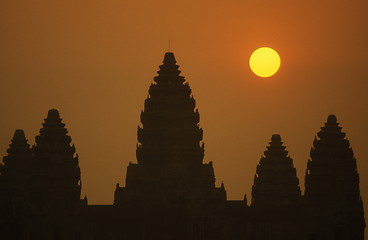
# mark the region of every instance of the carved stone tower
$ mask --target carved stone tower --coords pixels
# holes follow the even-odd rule
[[[191,89],[180,72],[173,53],[167,51],[159,71],[149,89],[149,95],[145,102],[141,117],[142,126],[138,126],[138,141],[136,153],[137,164],[130,163],[127,169],[126,186],[122,187],[117,186],[115,193],[115,205],[124,205],[153,203],[176,204],[198,203],[203,202],[225,201],[226,195],[224,188],[216,188],[214,172],[211,161],[207,164],[203,164],[204,150],[204,145],[202,141],[203,130],[199,127],[199,113],[195,106],[195,100],[191,94]]]
[[[365,224],[363,206],[359,186],[359,176],[357,170],[356,160],[349,142],[338,123],[335,115],[329,115],[326,124],[317,134],[318,138],[314,139],[313,146],[310,152],[310,159],[308,161],[305,179],[305,203],[308,208],[308,212],[312,214],[314,225],[310,230],[310,239],[359,240],[364,240],[364,230]]]
[[[40,135],[35,138],[36,145],[33,148],[34,156],[33,165],[30,171],[30,181],[31,201],[34,207],[41,211],[57,211],[62,213],[67,210],[71,211],[79,204],[81,188],[80,177],[80,169],[78,163],[78,156],[74,156],[75,152],[75,147],[71,143],[71,139],[65,126],[56,109],[49,110],[49,111],[42,128],[40,130]]]
[[[22,226],[22,217],[24,216],[27,194],[28,172],[31,162],[32,153],[24,133],[23,130],[16,130],[7,151],[7,156],[3,157],[3,161],[4,165],[0,165],[0,234],[0,239],[23,239],[24,235],[24,230]]]
[[[280,135],[272,135],[270,144],[262,157],[256,169],[252,191],[252,200],[250,210],[252,216],[251,221],[255,227],[255,231],[250,234],[250,239],[267,240],[289,240],[298,239],[301,234],[300,220],[301,206],[301,193],[295,167],[291,158],[282,143]]]
[[[252,190],[252,206],[268,207],[273,206],[278,207],[296,205],[300,203],[301,193],[299,186],[299,181],[296,175],[296,170],[293,164],[293,162],[285,148],[282,144],[280,135],[272,135],[270,144],[264,154],[261,158],[256,170],[256,174],[254,178],[254,184]]]
[[[14,136],[9,147],[7,151],[8,155],[3,158],[4,165],[0,165],[0,172],[1,174],[0,179],[1,189],[9,189],[9,191],[15,191],[19,192],[24,190],[28,174],[28,170],[31,163],[32,152],[26,138],[23,130],[19,129],[15,131]]]

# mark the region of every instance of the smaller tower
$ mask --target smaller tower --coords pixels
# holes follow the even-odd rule
[[[311,216],[315,225],[310,231],[310,235],[319,239],[360,240],[364,240],[364,231],[365,225],[363,205],[360,194],[359,183],[359,178],[356,161],[348,139],[340,126],[335,115],[329,115],[325,124],[317,134],[310,152],[310,159],[308,160],[305,181],[305,202],[308,212]]]
[[[32,155],[31,150],[26,138],[23,130],[19,129],[15,131],[12,141],[7,151],[7,156],[3,157],[3,162],[4,164],[0,166],[0,180],[2,189],[6,188],[9,189],[19,189],[24,187],[25,181],[27,174],[28,167],[29,167]]]
[[[24,207],[26,203],[28,176],[28,172],[31,162],[32,153],[24,133],[23,130],[18,129],[15,132],[7,151],[7,156],[3,157],[3,164],[0,165],[0,239],[23,239],[23,229],[21,225],[21,218],[24,213]]]
[[[75,147],[71,143],[71,139],[65,126],[60,117],[59,112],[55,109],[50,109],[40,131],[40,135],[36,136],[35,145],[33,148],[34,158],[31,170],[31,192],[32,202],[34,206],[39,206],[39,209],[49,210],[62,213],[66,210],[70,211],[79,204],[81,187],[80,182],[80,169],[78,165],[78,155],[74,156],[75,152]]]
[[[256,170],[252,192],[252,200],[250,208],[251,217],[251,221],[254,226],[257,226],[255,231],[250,233],[249,239],[270,240],[290,240],[299,239],[301,234],[302,224],[300,216],[301,210],[300,202],[301,200],[301,193],[295,167],[293,165],[293,161],[283,145],[280,135],[273,134],[269,145],[261,158]]]
[[[285,148],[282,144],[280,135],[274,134],[271,139],[270,146],[268,146],[257,167],[252,190],[252,205],[255,206],[269,207],[274,206],[274,207],[296,205],[300,203],[301,193],[295,167],[293,166],[293,162]]]

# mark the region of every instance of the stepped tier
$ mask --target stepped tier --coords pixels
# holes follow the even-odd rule
[[[264,154],[261,158],[256,170],[256,173],[254,179],[254,184],[252,190],[252,206],[259,206],[263,207],[272,206],[278,206],[276,207],[285,206],[296,205],[300,203],[301,193],[295,167],[293,166],[293,162],[285,148],[282,144],[280,135],[273,135],[270,144]]]
[[[3,162],[4,164],[0,166],[0,176],[1,180],[0,181],[3,187],[10,188],[22,188],[26,180],[26,173],[31,163],[32,152],[31,151],[30,146],[27,142],[29,141],[26,138],[23,130],[18,129],[15,132],[8,149],[7,150],[7,156],[3,157]]]
[[[78,204],[80,199],[81,186],[80,179],[80,170],[79,166],[78,155],[75,156],[75,149],[74,145],[71,145],[71,137],[67,134],[68,132],[60,117],[59,112],[55,109],[50,109],[47,116],[44,120],[43,126],[40,130],[40,135],[36,136],[36,143],[32,150],[34,154],[32,167],[29,172],[30,178],[30,186],[31,196],[33,196],[33,201],[39,201],[36,199],[42,199],[42,201],[48,201],[49,204],[60,204],[60,208]],[[49,201],[45,199],[49,197]]]
[[[332,201],[336,204],[346,204],[360,202],[359,177],[357,170],[356,160],[349,142],[336,119],[335,115],[330,115],[325,124],[317,134],[318,138],[316,137],[313,142],[313,146],[310,152],[310,159],[308,160],[305,181],[305,198],[309,203],[314,204],[331,205]]]
[[[196,199],[226,199],[226,193],[224,188],[215,188],[215,178],[212,163],[204,164],[203,160],[204,156],[203,131],[199,126],[200,117],[189,85],[180,73],[173,53],[167,52],[159,71],[149,89],[149,95],[145,102],[141,117],[142,126],[137,127],[138,142],[136,152],[137,164],[130,163],[128,167],[125,187],[117,187],[115,194],[115,204],[119,205],[125,202],[137,202],[149,199],[153,201],[170,201],[174,202],[189,201]]]

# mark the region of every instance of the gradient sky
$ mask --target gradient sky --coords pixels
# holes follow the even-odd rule
[[[328,0],[272,1],[268,0],[250,1],[183,1],[83,0],[77,1],[13,0],[0,3],[0,154],[4,155],[15,129],[23,128],[31,144],[50,108],[58,108],[79,154],[83,185],[83,195],[87,194],[90,204],[111,204],[116,182],[124,185],[126,168],[129,161],[135,161],[136,132],[140,113],[150,85],[168,47],[168,39],[182,71],[193,91],[201,117],[200,123],[204,130],[205,162],[213,161],[218,185],[224,180],[229,199],[242,199],[245,193],[249,198],[256,166],[273,133],[280,134],[292,157],[303,189],[306,164],[314,137],[331,113],[336,115],[352,145],[357,161],[361,182],[360,189],[368,212],[368,18],[368,0],[332,1]],[[282,56],[281,70],[271,78],[261,79],[252,74],[248,66],[248,59],[253,50],[263,46],[273,47]]]

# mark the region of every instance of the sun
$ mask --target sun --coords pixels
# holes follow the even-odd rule
[[[279,55],[276,51],[271,48],[267,47],[261,47],[254,51],[250,57],[249,62],[250,67],[253,73],[260,77],[264,77],[264,78],[272,76],[279,70],[281,64],[281,60]]]

